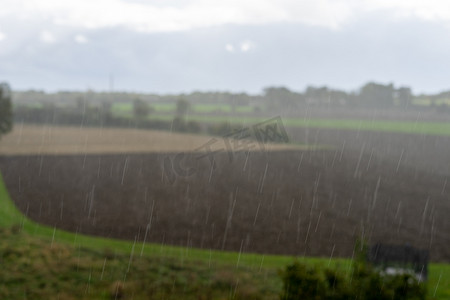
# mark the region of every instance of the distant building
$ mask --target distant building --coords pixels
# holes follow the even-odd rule
[[[427,280],[429,255],[428,251],[414,248],[414,247],[407,245],[402,246],[400,245],[388,245],[378,243],[372,246],[368,254],[368,261],[372,263],[375,267],[380,269],[384,273],[389,275],[402,274],[408,274],[415,275],[418,281],[422,282]]]

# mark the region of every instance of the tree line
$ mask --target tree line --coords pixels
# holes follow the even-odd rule
[[[89,91],[83,92],[62,91],[55,93],[46,93],[42,91],[12,91],[7,83],[0,84],[0,135],[11,130],[13,119],[17,122],[96,126],[139,127],[161,129],[177,129],[181,131],[199,131],[199,124],[187,123],[185,116],[188,112],[192,112],[192,105],[211,104],[226,104],[231,108],[231,112],[236,112],[239,106],[246,106],[251,108],[245,113],[276,112],[285,111],[294,113],[302,111],[310,106],[373,109],[385,109],[398,108],[406,110],[411,109],[433,109],[439,112],[450,112],[446,103],[450,103],[450,91],[446,91],[432,95],[414,95],[409,87],[396,87],[392,84],[385,84],[370,82],[355,91],[349,92],[330,88],[326,86],[319,87],[309,86],[302,92],[293,91],[285,87],[267,87],[258,95],[251,95],[244,93],[218,92],[193,92],[189,94],[165,95],[131,93],[117,92],[113,93]],[[174,115],[174,120],[170,121],[149,120],[149,116],[158,113],[152,105],[156,103],[173,103],[176,110],[164,113]],[[113,114],[112,106],[118,103],[132,103],[132,118]],[[429,104],[419,106],[416,101],[421,101]]]
[[[292,110],[301,109],[305,106],[340,106],[350,108],[365,108],[388,109],[394,107],[405,109],[417,107],[415,100],[426,100],[430,107],[447,108],[446,100],[450,100],[450,90],[431,95],[414,95],[410,87],[403,86],[395,87],[392,83],[384,84],[373,82],[369,82],[354,91],[346,91],[323,86],[319,87],[309,86],[302,92],[294,91],[284,87],[266,87],[260,94],[252,95],[246,93],[216,92],[201,92],[197,91],[186,94],[172,94],[164,95],[117,92],[95,92],[91,90],[84,92],[77,92],[63,91],[55,93],[47,93],[35,90],[14,92],[14,101],[17,105],[58,103],[58,105],[67,105],[87,101],[92,105],[99,107],[108,103],[127,103],[139,101],[138,105],[144,103],[176,103],[179,99],[183,99],[192,104],[201,104],[205,103],[216,104],[226,104],[231,107],[231,111],[235,113],[237,106],[253,106],[254,111]],[[146,106],[142,105],[141,111],[146,111]],[[149,113],[153,112],[150,107]]]

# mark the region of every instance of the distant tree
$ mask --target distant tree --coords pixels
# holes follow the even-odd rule
[[[232,94],[230,94],[228,98],[228,99],[230,103],[231,108],[231,112],[234,114],[236,112],[237,100],[237,96]]]
[[[331,92],[326,86],[320,87],[307,86],[305,93],[306,101],[310,104],[330,103],[331,94]]]
[[[182,116],[186,115],[190,108],[190,103],[186,100],[182,98],[181,98],[177,101],[176,106],[176,112],[177,116]]]
[[[384,107],[384,108],[393,106],[393,102],[394,90],[393,84],[385,85],[370,82],[365,85],[361,88],[360,95],[359,94],[361,104],[365,106],[372,107]]]
[[[81,96],[77,96],[75,102],[76,102],[76,106],[79,112],[84,113],[86,112],[86,108],[87,104],[86,98]]]
[[[285,87],[268,87],[264,89],[264,95],[267,105],[268,110],[276,109],[289,110],[293,108],[298,108],[299,104],[304,102],[303,95],[298,93],[293,92]]]
[[[402,107],[407,107],[411,104],[412,100],[412,93],[410,88],[406,87],[402,87],[398,89],[397,90],[397,97],[398,105]]]
[[[172,131],[181,132],[186,132],[187,130],[186,126],[186,122],[185,122],[184,118],[177,116],[172,120],[172,124],[171,129]]]
[[[188,132],[193,133],[197,133],[201,132],[202,128],[200,124],[201,123],[199,123],[195,121],[191,120],[192,121],[188,121],[186,125],[187,129]]]
[[[11,91],[9,85],[5,83],[0,83],[0,136],[7,133],[12,130],[13,122],[13,118],[11,98]]]
[[[112,118],[112,103],[108,101],[102,101],[99,108],[100,112],[100,120],[103,122],[109,122]]]
[[[140,99],[135,99],[133,102],[133,113],[135,118],[138,119],[144,119],[148,117],[152,110],[148,103],[147,103]]]

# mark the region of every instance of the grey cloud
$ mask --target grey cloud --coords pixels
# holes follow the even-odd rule
[[[412,86],[416,92],[425,91],[433,92],[448,88],[447,76],[450,63],[447,57],[450,50],[450,40],[443,38],[449,34],[447,29],[436,24],[413,21],[396,22],[390,21],[382,15],[373,14],[370,18],[358,21],[337,31],[297,24],[283,23],[255,26],[220,26],[184,32],[148,34],[138,33],[121,28],[115,28],[91,31],[81,31],[73,28],[58,37],[58,42],[54,44],[30,43],[0,56],[0,65],[7,67],[0,70],[0,79],[9,81],[13,87],[23,89],[31,87],[49,89],[83,89],[89,86],[99,90],[107,88],[109,74],[114,73],[117,89],[156,92],[187,92],[195,90],[226,90],[256,92],[269,85],[284,85],[296,90],[302,90],[309,84],[329,86],[351,90],[370,80],[374,80]],[[226,43],[237,45],[247,40],[254,42],[256,46],[251,53],[230,53],[225,50]],[[87,37],[89,43],[77,44],[73,38],[77,33]]]

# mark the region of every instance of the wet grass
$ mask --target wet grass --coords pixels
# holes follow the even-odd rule
[[[315,258],[252,254],[205,250],[154,244],[146,244],[88,236],[64,231],[35,223],[19,212],[11,200],[0,176],[0,263],[2,267],[0,274],[0,299],[109,299],[115,296],[115,292],[138,299],[210,299],[234,297],[236,299],[278,299],[278,295],[281,290],[281,282],[277,272],[295,259],[308,264],[336,267],[347,274],[351,274],[351,260],[336,258]],[[450,264],[430,264],[429,269],[428,294],[430,299],[450,299]]]
[[[2,267],[0,274],[0,299],[7,299],[202,299],[227,299],[231,293],[237,299],[276,299],[281,283],[277,277],[276,270],[265,268],[259,269],[247,267],[237,268],[233,265],[209,265],[203,261],[183,260],[157,255],[144,255],[115,252],[107,248],[103,250],[94,250],[88,247],[75,246],[62,243],[51,243],[13,228],[0,228],[0,260]]]

